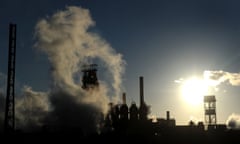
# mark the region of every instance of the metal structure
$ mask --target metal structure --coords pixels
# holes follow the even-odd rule
[[[98,86],[99,84],[97,77],[97,65],[95,64],[92,64],[88,65],[84,65],[83,68],[82,73],[83,71],[82,84],[82,88],[85,89],[93,88]]]
[[[139,119],[142,120],[147,120],[148,111],[149,111],[148,107],[145,102],[144,99],[144,87],[143,76],[140,76],[139,79],[140,84],[139,82],[140,92],[140,99],[139,114]]]
[[[139,83],[140,97],[140,106],[143,105],[144,105],[144,85],[143,78],[141,75],[139,78]]]
[[[166,120],[170,120],[170,111],[166,111]]]
[[[126,104],[126,93],[124,92],[122,96],[122,104]]]
[[[209,95],[211,96],[204,96],[204,102],[205,118],[205,123],[208,125],[215,125],[217,124],[216,109],[216,99],[214,95]]]
[[[8,66],[7,85],[7,89],[6,102],[5,117],[4,126],[4,130],[6,133],[13,132],[15,128],[15,111],[14,92],[15,72],[16,51],[16,24],[10,24],[9,31],[9,45],[8,62]]]

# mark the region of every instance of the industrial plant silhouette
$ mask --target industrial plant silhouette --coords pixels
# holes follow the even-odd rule
[[[8,71],[6,105],[4,127],[4,131],[1,135],[7,138],[14,137],[21,137],[21,139],[28,140],[32,138],[37,138],[41,137],[40,141],[44,141],[45,137],[53,141],[56,140],[66,139],[69,143],[71,140],[104,143],[179,143],[232,143],[236,141],[240,135],[240,131],[238,130],[228,129],[226,125],[217,123],[216,108],[216,99],[214,95],[206,96],[204,98],[204,104],[205,122],[200,122],[196,124],[191,120],[188,125],[176,125],[175,119],[170,117],[170,111],[166,111],[166,118],[158,118],[154,121],[148,117],[150,112],[147,104],[144,99],[144,77],[140,75],[139,79],[140,101],[139,106],[133,101],[130,106],[127,105],[126,100],[126,93],[123,93],[122,98],[122,103],[118,104],[110,102],[108,106],[109,107],[108,112],[105,116],[102,116],[102,120],[99,125],[99,130],[94,133],[84,133],[80,127],[65,127],[57,128],[53,125],[47,124],[41,127],[41,131],[26,133],[20,130],[15,130],[15,113],[14,90],[15,68],[16,44],[16,24],[10,24],[9,39],[9,50]],[[97,76],[97,64],[89,64],[82,67],[82,88],[86,91],[90,91],[99,87],[99,84]]]

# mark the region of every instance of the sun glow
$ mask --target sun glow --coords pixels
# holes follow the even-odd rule
[[[208,92],[208,83],[202,79],[195,77],[193,77],[187,80],[182,82],[182,89],[181,87],[182,95],[183,99],[189,104],[193,106],[196,106],[202,104],[204,95],[206,95]]]

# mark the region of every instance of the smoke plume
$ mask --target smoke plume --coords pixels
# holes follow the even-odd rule
[[[222,71],[204,71],[204,78],[210,81],[212,85],[216,86],[222,83],[227,82],[227,83],[232,85],[235,86],[239,86],[240,84],[240,73],[233,73]]]
[[[6,89],[5,91],[6,83],[7,76],[5,74],[0,72],[0,132],[4,131],[3,130],[4,119],[5,103],[5,97],[4,97]]]
[[[228,118],[226,123],[227,123],[228,128],[233,129],[240,129],[240,115],[238,114],[232,113],[234,114],[231,114]]]
[[[36,27],[36,34],[37,40],[36,47],[38,48],[47,54],[52,66],[53,71],[52,72],[55,84],[58,87],[64,87],[67,91],[67,88],[73,88],[78,89],[79,85],[74,82],[73,76],[81,70],[81,66],[87,62],[91,59],[97,58],[104,62],[106,66],[110,72],[113,80],[112,85],[115,91],[115,96],[119,95],[119,89],[121,86],[121,75],[124,69],[123,68],[124,62],[122,59],[122,55],[117,53],[111,48],[109,44],[98,35],[94,33],[89,32],[89,28],[94,26],[94,22],[91,18],[88,10],[78,7],[71,6],[73,7],[67,7],[67,10],[58,12],[51,17],[50,18],[39,21]]]
[[[5,74],[0,72],[0,93],[3,95],[4,94],[6,90],[5,89],[6,85],[7,77]]]
[[[109,100],[108,92],[109,87],[113,89],[115,98],[120,95],[121,85],[121,77],[124,71],[124,61],[121,54],[116,53],[114,49],[104,40],[98,35],[96,33],[90,32],[90,28],[94,26],[95,24],[90,15],[89,10],[79,7],[71,6],[62,11],[60,11],[45,19],[40,20],[37,24],[35,29],[36,35],[36,42],[35,47],[43,52],[47,55],[51,65],[52,83],[52,88],[48,95],[49,101],[52,108],[47,116],[45,118],[43,122],[54,125],[60,125],[63,127],[78,127],[85,131],[90,131],[97,128],[98,121],[102,114],[106,113]],[[111,77],[111,85],[107,85],[106,82],[100,81],[100,85],[98,89],[93,89],[88,91],[81,89],[81,84],[79,79],[82,66],[96,59],[102,63]],[[45,111],[49,111],[49,106],[44,105],[47,103],[45,93],[34,93],[28,87],[26,90],[28,94],[36,96],[28,98],[33,99],[31,98],[37,99],[41,97],[43,104],[38,105],[40,109],[35,108],[45,115]],[[42,119],[37,119],[32,120],[40,123]]]
[[[22,96],[17,98],[16,101],[15,105],[16,113],[15,111],[16,119],[16,123],[17,129],[23,129],[26,131],[30,131],[38,129],[43,125],[43,121],[47,115],[50,109],[50,106],[48,98],[48,93],[44,92],[39,92],[33,91],[31,87],[25,86],[24,87],[22,90]]]

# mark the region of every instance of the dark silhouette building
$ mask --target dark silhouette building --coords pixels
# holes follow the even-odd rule
[[[132,103],[129,110],[130,116],[130,120],[133,121],[137,121],[139,119],[138,114],[139,116],[139,111],[137,106],[135,102],[132,102]]]
[[[88,89],[97,87],[99,84],[97,76],[97,65],[95,64],[91,64],[89,65],[84,65],[82,70],[83,74],[82,79],[82,88],[84,89]]]
[[[110,109],[107,115],[106,120],[107,123],[111,123],[112,130],[118,133],[126,135],[127,134],[131,134],[142,133],[140,134],[149,133],[146,131],[151,131],[151,121],[148,117],[149,112],[149,108],[144,101],[143,88],[143,77],[140,77],[140,107],[138,108],[135,102],[132,102],[130,108],[126,103],[126,93],[123,93],[122,98],[122,103],[120,104],[115,105],[112,103],[108,104],[110,105]],[[110,120],[111,122],[108,121]]]
[[[127,121],[128,119],[129,112],[128,111],[128,107],[126,103],[126,93],[123,93],[122,100],[122,104],[120,106],[120,120]]]

